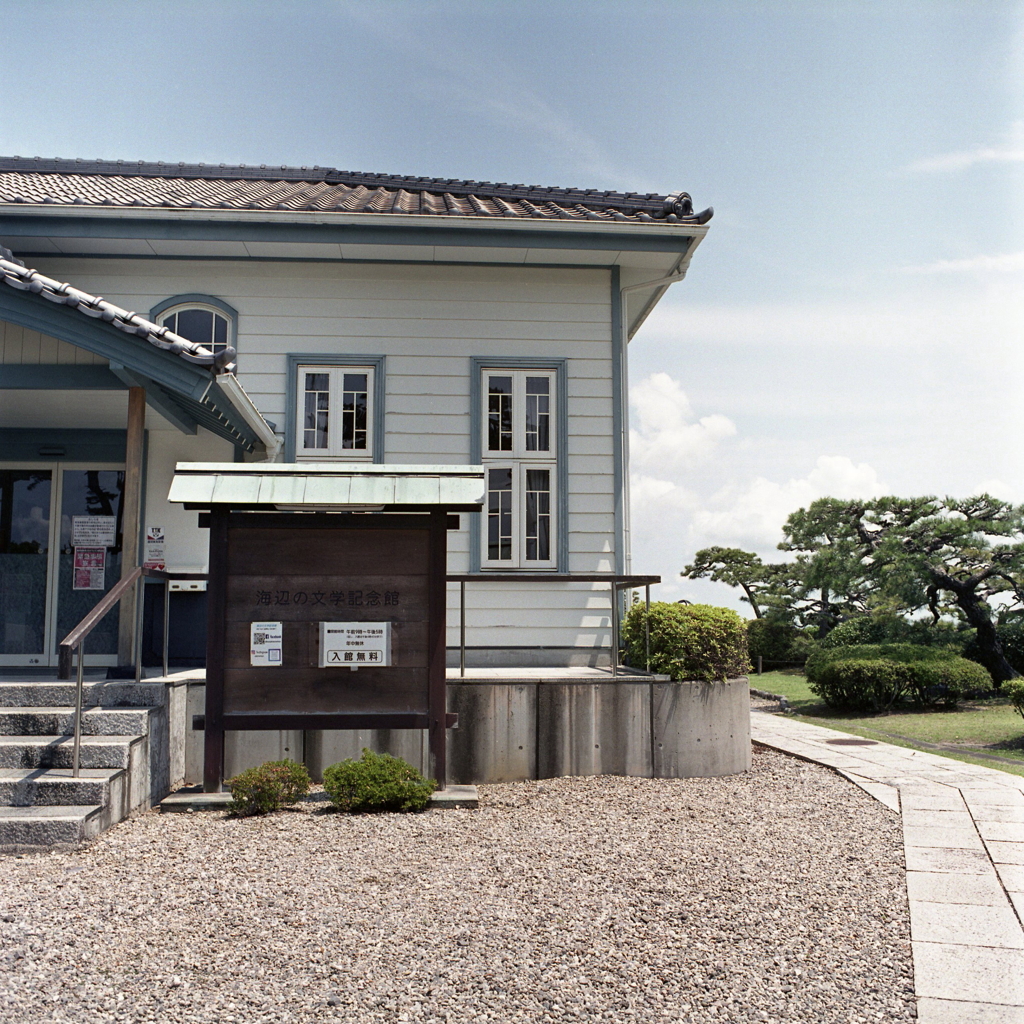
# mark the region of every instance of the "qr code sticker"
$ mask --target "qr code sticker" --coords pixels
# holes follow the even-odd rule
[[[268,643],[271,638],[269,633],[253,633],[253,645],[256,646],[262,645]]]

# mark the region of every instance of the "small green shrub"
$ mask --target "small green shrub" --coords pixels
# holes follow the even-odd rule
[[[251,816],[269,813],[283,806],[294,803],[309,791],[311,782],[306,766],[290,760],[266,762],[259,766],[245,770],[226,782],[233,797],[227,809],[236,816]]]
[[[855,659],[851,658],[824,663],[810,687],[830,707],[848,709],[856,711],[883,711],[889,709],[905,695],[911,684],[910,672],[907,666],[882,659]]]
[[[782,620],[761,618],[748,621],[746,625],[750,661],[755,661],[758,656],[765,662],[786,663],[803,663],[816,645],[814,638],[791,623]]]
[[[1004,682],[999,691],[1008,698],[1011,706],[1024,718],[1024,679],[1013,679]]]
[[[431,795],[437,788],[436,780],[426,778],[406,761],[387,754],[377,754],[364,747],[360,760],[349,759],[324,769],[324,787],[333,802],[340,810],[355,813],[390,811],[413,812],[422,811],[427,805]]]
[[[737,613],[729,609],[703,605],[687,605],[653,602],[650,611],[650,667],[652,671],[670,675],[673,680],[721,681],[745,674],[750,670],[745,622]],[[630,608],[623,621],[621,637],[630,665],[642,668],[645,664],[645,631],[646,609],[644,603],[637,603]]]
[[[923,704],[941,703],[952,706],[970,692],[990,689],[991,679],[984,668],[945,648],[906,644],[863,644],[833,648],[820,647],[808,658],[805,669],[810,687],[829,707],[881,711],[886,710],[908,695]]]

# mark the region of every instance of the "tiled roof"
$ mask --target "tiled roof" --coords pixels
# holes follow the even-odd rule
[[[146,319],[133,312],[127,311],[103,299],[47,277],[26,267],[20,260],[16,260],[10,250],[0,246],[0,282],[16,290],[36,294],[54,303],[68,306],[83,315],[110,323],[123,332],[143,339],[158,348],[168,351],[192,363],[215,368],[217,372],[230,371],[236,352],[229,346],[217,354]]]
[[[181,209],[287,211],[448,216],[486,218],[495,217],[581,221],[703,224],[712,218],[712,208],[695,215],[690,196],[685,192],[641,194],[339,171],[333,168],[261,167],[0,157],[0,204],[131,207]]]

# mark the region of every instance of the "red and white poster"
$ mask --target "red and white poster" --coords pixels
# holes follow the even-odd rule
[[[104,590],[106,547],[74,547],[73,577],[73,590]]]

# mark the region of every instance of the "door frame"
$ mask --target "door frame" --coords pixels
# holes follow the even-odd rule
[[[47,564],[44,636],[44,649],[42,653],[0,654],[0,667],[55,667],[59,664],[57,646],[62,638],[57,636],[57,609],[61,522],[61,512],[63,497],[63,475],[65,470],[125,471],[125,463],[63,460],[34,460],[30,461],[0,461],[0,469],[7,470],[51,471],[49,543]],[[117,654],[91,655],[86,652],[85,667],[109,667],[117,665]],[[123,546],[123,559],[127,541]]]

